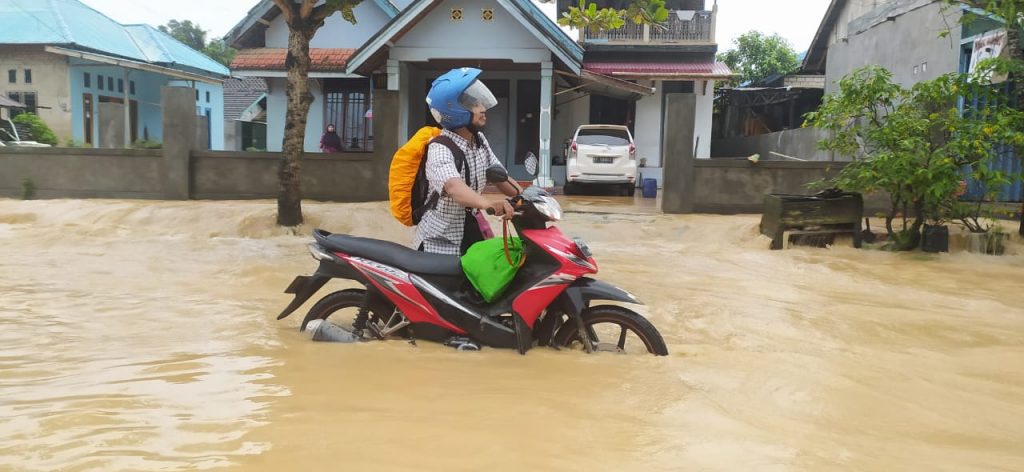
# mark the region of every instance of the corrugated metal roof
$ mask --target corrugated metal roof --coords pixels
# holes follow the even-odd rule
[[[715,79],[732,77],[733,73],[726,64],[715,62],[586,62],[583,67],[587,70],[601,74],[613,76],[646,77],[657,77],[661,76],[703,78]]]
[[[267,92],[267,86],[265,80],[260,78],[242,78],[240,79],[229,79],[223,82],[224,92],[224,116],[225,120],[231,121],[239,118],[246,109]]]
[[[9,108],[27,108],[24,104],[9,98],[5,96],[0,95],[0,107]]]
[[[137,45],[149,62],[165,64],[175,64],[189,67],[199,70],[212,72],[226,76],[230,75],[229,69],[224,65],[193,49],[170,36],[149,25],[128,25],[124,27],[136,41]]]
[[[123,26],[77,0],[2,0],[0,7],[0,44],[26,44],[59,45],[70,48],[97,52],[142,62],[154,63],[173,68],[187,68],[223,76],[229,75],[228,69],[217,62],[147,25]]]

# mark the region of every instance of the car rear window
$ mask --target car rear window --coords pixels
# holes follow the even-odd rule
[[[602,129],[584,128],[579,130],[577,137],[577,143],[585,145],[626,145],[630,144],[630,138],[628,132],[623,129]]]

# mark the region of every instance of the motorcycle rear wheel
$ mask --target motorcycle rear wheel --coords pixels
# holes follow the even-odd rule
[[[626,347],[630,332],[640,340],[647,352],[661,356],[668,355],[667,347],[660,333],[646,318],[635,312],[619,306],[604,305],[591,307],[583,311],[581,318],[591,342],[593,351],[607,351],[623,353],[629,352]],[[576,322],[566,321],[555,334],[553,344],[558,347],[584,349]],[[609,339],[609,326],[612,333],[618,330],[618,335],[610,338],[614,343],[604,342],[601,338]]]
[[[309,311],[300,325],[300,331],[304,331],[309,322],[315,319],[326,320],[334,315],[331,322],[346,329],[351,330],[355,317],[363,303],[366,296],[365,290],[357,289],[348,289],[334,292],[320,299]]]

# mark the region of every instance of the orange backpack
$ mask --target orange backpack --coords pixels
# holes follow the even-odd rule
[[[441,128],[426,126],[417,131],[413,137],[394,154],[390,167],[388,184],[391,213],[400,222],[407,226],[414,226],[418,224],[424,213],[435,205],[440,195],[436,194],[431,195],[425,173],[427,147],[432,143],[436,142],[449,148],[455,157],[456,165],[461,172],[465,170],[465,153],[450,139],[441,135]]]

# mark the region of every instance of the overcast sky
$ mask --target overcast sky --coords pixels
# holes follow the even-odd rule
[[[719,0],[719,16],[717,26],[717,36],[720,52],[731,48],[733,40],[741,34],[751,30],[758,30],[768,33],[778,33],[787,39],[798,52],[805,50],[809,45],[830,0]],[[158,26],[172,19],[193,21],[208,31],[209,38],[221,37],[243,18],[250,8],[257,4],[256,0],[84,0],[85,3],[121,23],[145,23]],[[709,9],[714,0],[707,0]]]

